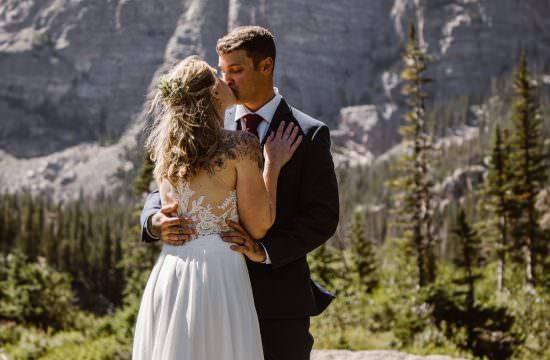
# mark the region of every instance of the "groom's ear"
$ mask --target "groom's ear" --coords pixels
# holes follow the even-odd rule
[[[274,62],[272,58],[270,57],[266,57],[260,61],[259,68],[261,72],[267,74],[267,73],[272,74],[273,74],[274,64]]]

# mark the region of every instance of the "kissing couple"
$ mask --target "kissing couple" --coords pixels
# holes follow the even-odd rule
[[[311,280],[306,255],[327,241],[335,232],[339,217],[339,201],[337,184],[330,148],[330,134],[327,126],[289,105],[273,85],[276,50],[273,36],[267,29],[257,26],[242,26],[234,29],[217,41],[220,74],[200,58],[192,56],[181,61],[163,78],[151,95],[151,110],[154,120],[146,141],[146,148],[154,162],[154,176],[159,189],[149,194],[141,214],[142,240],[146,242],[163,241],[162,250],[151,272],[142,297],[136,323],[133,346],[133,360],[309,360],[314,339],[309,332],[310,317],[321,313],[334,298],[331,294]]]

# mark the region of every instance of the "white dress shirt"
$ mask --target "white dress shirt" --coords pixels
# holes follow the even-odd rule
[[[235,106],[235,114],[234,121],[241,121],[241,129],[245,128],[243,116],[250,114],[256,114],[262,117],[262,122],[258,126],[257,130],[259,137],[261,143],[263,141],[267,133],[267,131],[275,113],[281,101],[282,97],[279,93],[278,89],[274,87],[275,96],[268,102],[255,112],[253,112],[244,106],[240,104]]]

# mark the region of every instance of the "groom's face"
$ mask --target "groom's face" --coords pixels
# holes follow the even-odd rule
[[[262,85],[265,80],[265,75],[255,66],[252,58],[248,56],[246,50],[236,50],[229,53],[219,54],[219,61],[218,65],[223,75],[223,79],[235,94],[238,103],[242,104],[254,101],[255,96],[257,96],[257,89]]]

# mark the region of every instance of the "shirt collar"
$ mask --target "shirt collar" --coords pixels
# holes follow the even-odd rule
[[[254,113],[260,116],[268,123],[270,123],[281,101],[282,97],[279,93],[278,88],[274,87],[275,96],[268,102],[255,112],[251,111],[242,104],[236,105],[235,114],[235,121],[239,120],[244,116],[248,114]]]

